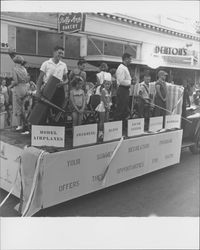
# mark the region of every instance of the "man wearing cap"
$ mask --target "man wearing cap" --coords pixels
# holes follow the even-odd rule
[[[156,106],[155,105],[154,112],[154,116],[165,116],[166,114],[166,110],[165,112],[166,107],[167,89],[166,83],[165,80],[167,75],[168,75],[166,71],[160,70],[158,73],[158,79],[155,86],[156,92],[154,102]]]
[[[139,95],[141,98],[141,106],[139,107],[140,111],[140,115],[146,119],[148,119],[150,116],[150,110],[151,106],[150,105],[152,97],[152,95],[150,93],[150,85],[151,77],[149,73],[150,72],[146,72],[144,76],[144,81],[140,83],[139,91]]]
[[[127,117],[128,119],[129,113],[129,90],[131,83],[131,76],[128,67],[130,65],[131,61],[131,55],[127,53],[125,53],[124,55],[123,53],[122,60],[123,61],[118,67],[116,73],[117,82],[118,86],[116,102],[116,110],[115,119],[118,120],[122,120],[124,123]]]

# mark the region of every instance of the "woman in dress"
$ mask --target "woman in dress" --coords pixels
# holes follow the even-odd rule
[[[13,69],[13,79],[12,83],[9,87],[9,88],[13,88],[13,105],[15,108],[15,110],[14,110],[17,122],[17,126],[16,130],[18,131],[23,129],[24,123],[23,106],[23,102],[24,98],[27,94],[27,91],[26,84],[28,80],[28,75],[27,71],[23,65],[24,65],[24,60],[22,56],[18,55],[16,55],[13,59],[15,65]]]

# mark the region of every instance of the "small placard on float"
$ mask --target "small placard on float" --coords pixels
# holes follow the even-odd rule
[[[83,145],[93,144],[97,142],[97,124],[89,124],[87,125],[75,126],[73,130],[73,147],[75,147]]]
[[[122,136],[122,121],[115,121],[113,122],[108,122],[104,123],[104,136],[103,140],[104,142],[106,141],[110,141],[121,138]]]
[[[137,119],[132,119],[128,120],[128,137],[139,135],[140,135],[144,133],[144,118],[141,118]]]
[[[65,127],[57,126],[44,126],[32,125],[31,141],[31,145],[34,146],[45,146],[60,147],[64,147],[65,145]]]

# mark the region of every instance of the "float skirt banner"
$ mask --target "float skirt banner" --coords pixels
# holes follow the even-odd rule
[[[150,135],[124,140],[121,145],[117,153],[113,159],[108,170],[105,185],[102,185],[102,176],[106,168],[114,150],[118,143],[118,141],[97,145],[49,154],[45,155],[43,165],[44,165],[43,186],[43,207],[46,208],[71,199],[87,194],[106,187],[140,176],[158,169],[178,163],[180,159],[180,155],[182,139],[182,130],[178,130],[168,132]]]
[[[19,166],[19,161],[16,159],[23,154],[23,149],[20,148],[0,141],[0,187],[5,190],[9,192],[11,189],[13,184],[16,177]],[[19,199],[20,195],[20,179],[18,174],[18,176],[12,194],[18,197]]]

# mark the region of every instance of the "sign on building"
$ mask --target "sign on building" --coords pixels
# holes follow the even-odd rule
[[[59,14],[58,19],[58,28],[59,32],[67,32],[71,33],[81,31],[83,27],[83,13],[79,12],[77,13],[71,12],[73,13],[65,13]]]

